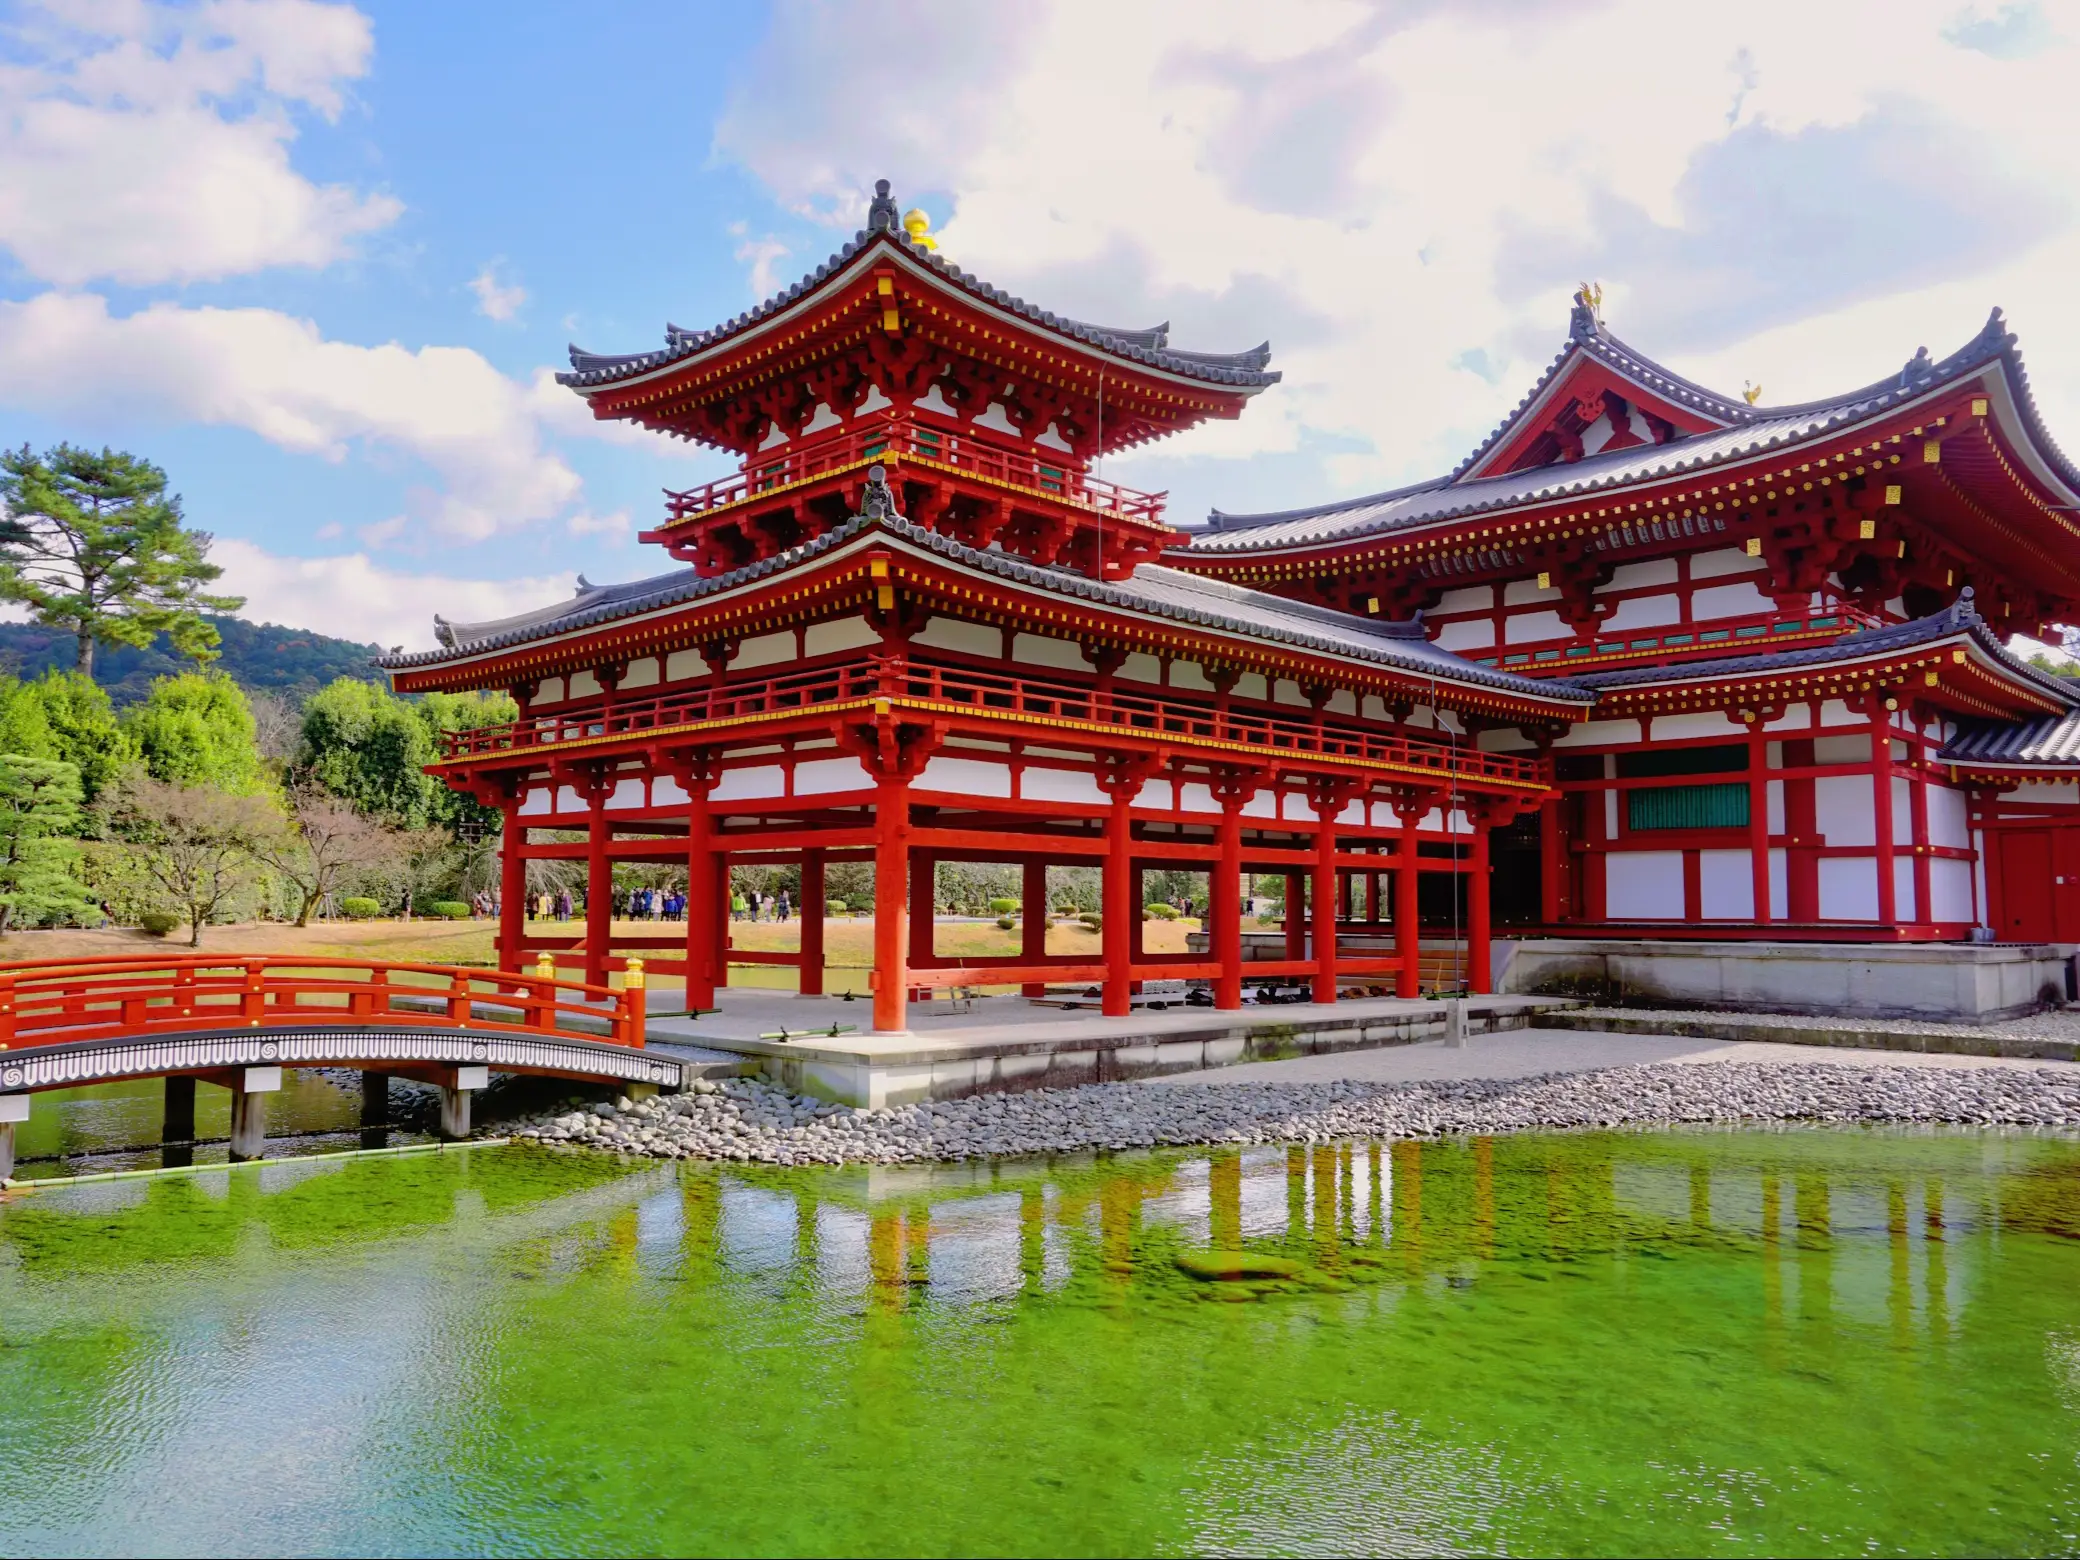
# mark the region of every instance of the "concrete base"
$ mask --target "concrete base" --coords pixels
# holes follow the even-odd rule
[[[468,1138],[471,1130],[471,1091],[443,1085],[440,1090],[439,1136],[446,1140],[457,1141]]]
[[[796,1092],[866,1108],[1044,1087],[1067,1087],[1344,1050],[1405,1044],[1442,1037],[1447,1025],[1446,1003],[1378,998],[1218,1012],[1185,1008],[1124,1018],[1039,1016],[1019,997],[982,998],[964,1023],[905,1034],[821,1035],[779,1042],[720,1032],[705,1020],[669,1019],[649,1026],[653,1039],[689,1043],[758,1059],[765,1077]],[[1503,996],[1470,999],[1464,1005],[1466,1030],[1481,1032],[1526,1027],[1542,1012],[1569,1005],[1564,1001]]]
[[[0,1122],[0,1182],[12,1178],[16,1159],[16,1123],[11,1122]]]
[[[268,1093],[233,1090],[228,1157],[234,1161],[254,1160],[264,1157]]]
[[[2046,987],[2062,1000],[2072,947],[2064,945],[1896,944],[1666,941],[1594,939],[1525,939],[1497,949],[1501,986],[1507,991],[1735,1011],[1946,1020],[1994,1020],[2039,1011]]]
[[[25,1094],[0,1096],[0,1181],[12,1178],[16,1163],[16,1140],[17,1124],[28,1120],[32,1096]]]

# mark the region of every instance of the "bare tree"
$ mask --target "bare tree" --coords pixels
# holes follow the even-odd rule
[[[126,783],[117,814],[145,872],[170,900],[182,908],[191,926],[190,947],[200,945],[202,927],[212,921],[221,907],[254,884],[263,846],[281,834],[285,823],[274,803],[266,796],[233,794],[211,786],[181,786],[137,774]]]
[[[398,848],[385,873],[401,896],[403,919],[410,921],[416,901],[423,893],[451,878],[455,870],[453,838],[445,828],[434,826],[397,831]]]
[[[255,744],[261,755],[279,767],[285,767],[296,757],[301,738],[301,712],[295,704],[278,692],[265,689],[248,689],[247,698],[255,723]]]
[[[360,872],[388,875],[394,872],[409,843],[401,832],[356,812],[348,803],[311,788],[290,794],[288,825],[255,843],[254,854],[294,886],[301,899],[295,925],[307,927],[311,914],[347,873]]]

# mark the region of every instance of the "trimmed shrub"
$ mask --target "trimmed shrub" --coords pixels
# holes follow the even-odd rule
[[[446,919],[470,919],[472,914],[471,907],[466,902],[452,901],[434,901],[423,906],[418,913]]]
[[[1019,900],[1007,898],[994,898],[987,903],[990,914],[1001,916],[1010,916],[1016,914],[1021,908]]]
[[[341,911],[347,917],[353,919],[369,919],[378,916],[381,908],[379,902],[371,897],[344,897],[340,902]]]
[[[1102,926],[1102,913],[1093,911],[1083,913],[1076,918],[1084,925],[1093,930],[1099,930]]]
[[[1176,920],[1180,914],[1175,907],[1167,903],[1154,902],[1144,906],[1144,917],[1162,920]]]
[[[846,901],[841,899],[831,899],[826,902],[825,910],[827,915],[834,916],[841,916],[847,913],[848,905]]]
[[[1007,914],[999,916],[995,923],[999,929],[1007,931],[1014,929],[1016,922],[1012,916]]]
[[[155,909],[142,912],[139,917],[139,927],[148,934],[157,937],[169,936],[182,923],[182,916],[170,911]]]

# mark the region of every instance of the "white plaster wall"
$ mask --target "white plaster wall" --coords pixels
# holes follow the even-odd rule
[[[1183,811],[1219,813],[1221,807],[1208,786],[1198,783],[1186,783],[1179,787],[1176,806]]]
[[[599,696],[603,690],[594,673],[589,669],[573,673],[569,678],[568,696],[573,699]]]
[[[762,666],[787,664],[797,659],[797,638],[792,632],[757,636],[743,641],[731,665],[731,670],[739,672]]]
[[[692,650],[675,651],[667,658],[665,670],[666,681],[676,683],[698,678],[708,674],[706,663],[698,651]]]
[[[1083,772],[1031,766],[1023,770],[1020,783],[1020,795],[1023,799],[1067,803],[1109,806],[1109,800],[1099,788],[1091,775]]]
[[[1339,689],[1333,692],[1325,707],[1326,713],[1353,716],[1358,714],[1358,705],[1355,695],[1349,690]]]
[[[1298,684],[1290,680],[1280,679],[1274,685],[1272,691],[1272,701],[1279,704],[1297,706],[1304,709],[1310,708]]]
[[[560,677],[544,678],[539,685],[534,702],[539,703],[554,703],[563,701],[567,697],[564,680]]]
[[[1877,913],[1876,873],[1874,859],[1823,857],[1818,861],[1819,913],[1823,920],[1874,920]],[[1869,838],[1867,826],[1865,840]]]
[[[805,632],[804,656],[811,657],[876,646],[880,643],[880,636],[864,619],[848,617],[810,625]]]
[[[651,779],[651,805],[659,807],[687,803],[690,799],[688,793],[676,780],[667,775],[657,775]]]
[[[1287,820],[1313,822],[1317,816],[1314,809],[1305,796],[1295,792],[1282,793],[1280,805],[1280,816]]]
[[[796,766],[794,788],[795,795],[823,794],[873,788],[874,782],[860,759],[852,757],[804,761]]]
[[[1785,832],[1784,793],[1784,781],[1771,781],[1765,787],[1768,831],[1772,836]]]
[[[1473,743],[1480,751],[1502,753],[1531,750],[1534,745],[1515,728],[1496,728],[1477,733]]]
[[[1556,740],[1555,747],[1616,745],[1638,742],[1640,728],[1636,720],[1591,720],[1578,723]]]
[[[1679,851],[1652,851],[1644,852],[1612,852],[1607,858],[1607,913],[1612,920],[1662,919],[1679,920],[1684,917],[1683,853]]]
[[[1892,780],[1892,828],[1893,842],[1897,845],[1911,846],[1913,842],[1913,831],[1911,783],[1908,779],[1895,776]]]
[[[604,804],[611,809],[641,808],[647,804],[643,779],[638,778],[625,778],[617,781],[614,789]]]
[[[785,771],[780,765],[766,765],[727,770],[711,792],[711,799],[716,801],[778,797],[784,795]]]
[[[1278,798],[1274,792],[1261,791],[1244,804],[1242,811],[1244,817],[1268,819],[1277,817]]]
[[[1571,627],[1556,611],[1536,611],[1514,614],[1506,620],[1505,643],[1524,643],[1571,636],[1573,632]]]
[[[1769,854],[1769,890],[1772,916],[1782,920],[1788,915],[1788,869],[1787,852],[1782,849],[1773,849]]]
[[[1494,586],[1476,586],[1450,590],[1443,593],[1436,607],[1432,609],[1433,614],[1441,615],[1469,611],[1491,611],[1494,605]]]
[[[518,810],[520,814],[528,816],[547,813],[551,811],[552,796],[547,788],[539,788],[531,791],[524,797]]]
[[[2024,803],[2043,804],[2070,804],[2076,800],[2076,794],[2072,784],[2037,780],[2032,780],[1999,793],[2003,799]]]
[[[1699,620],[1751,615],[1774,610],[1775,603],[1751,582],[1742,581],[1695,590],[1692,597],[1692,617]]]
[[[1767,566],[1765,559],[1747,556],[1743,549],[1729,548],[1693,555],[1690,562],[1690,576],[1693,581],[1729,575],[1763,571]]]
[[[1343,824],[1361,826],[1367,824],[1367,813],[1366,804],[1358,799],[1348,802],[1335,821]]]
[[[966,795],[977,795],[1009,798],[1011,794],[1011,771],[1008,765],[975,760],[933,756],[916,782],[920,788]]]
[[[1190,660],[1179,660],[1171,663],[1169,671],[1169,686],[1179,689],[1206,692],[1213,692],[1214,688],[1200,663]]]
[[[1657,595],[1631,598],[1617,604],[1616,610],[1603,620],[1602,631],[1615,633],[1674,624],[1681,620],[1680,600],[1674,595]]]
[[[916,404],[919,408],[928,410],[953,418],[959,418],[959,413],[944,400],[942,384],[935,381],[929,388],[927,392]]]
[[[1927,797],[1929,843],[1942,846],[1963,847],[1969,845],[1970,835],[1967,793],[1943,786],[1929,785]]]
[[[1454,651],[1488,648],[1494,644],[1494,632],[1492,619],[1470,619],[1444,624],[1438,631],[1434,642],[1442,648]]]
[[[1701,915],[1706,920],[1746,920],[1754,918],[1754,889],[1751,853],[1744,850],[1704,850],[1699,854]]]
[[[1872,845],[1875,839],[1871,784],[1867,779],[1857,776],[1821,777],[1814,782],[1816,823],[1827,844],[1837,846]]]
[[[623,691],[656,685],[660,680],[659,663],[657,657],[644,657],[631,661],[618,688]]]
[[[1088,672],[1090,664],[1081,645],[1070,641],[1027,633],[1017,633],[1013,639],[1012,660],[1022,664]]]
[[[1268,699],[1269,695],[1266,679],[1262,674],[1244,673],[1238,680],[1233,692],[1234,698],[1262,701]]]
[[[1930,880],[1931,920],[1967,923],[1972,920],[1973,905],[1972,862],[1950,858],[1937,858],[1930,861]]]
[[[1139,809],[1167,812],[1173,810],[1175,801],[1173,784],[1165,780],[1150,780],[1145,782],[1136,796],[1133,805]]]
[[[1654,717],[1652,732],[1656,740],[1705,737],[1737,737],[1745,740],[1747,733],[1745,727],[1724,713],[1707,711]]]
[[[1893,865],[1894,885],[1894,912],[1898,921],[1905,922],[1921,919],[1915,897],[1913,865],[1911,857],[1895,857]]]
[[[1829,727],[1854,725],[1868,727],[1868,717],[1860,713],[1850,710],[1846,704],[1839,700],[1828,700],[1823,703],[1820,712],[1820,725]]]
[[[1504,605],[1511,606],[1559,600],[1561,594],[1558,589],[1550,587],[1541,588],[1534,577],[1508,582],[1504,591]]]
[[[1661,558],[1620,565],[1615,568],[1611,580],[1595,588],[1597,593],[1604,593],[1662,585],[1676,584],[1678,577],[1678,567],[1675,558]]]
[[[558,789],[553,810],[558,813],[567,812],[582,812],[587,810],[585,801],[574,788],[566,786]]]
[[[919,645],[981,657],[996,658],[1001,655],[1002,635],[1000,630],[991,626],[966,622],[942,616],[934,616],[913,641]]]
[[[1870,740],[1867,735],[1819,737],[1814,740],[1814,761],[1818,764],[1868,764],[1872,756]]]
[[[1129,654],[1116,675],[1120,679],[1150,684],[1160,684],[1162,680],[1162,664],[1155,656],[1139,653]]]
[[[1803,703],[1788,708],[1783,715],[1765,724],[1765,731],[1803,731],[1812,728],[1811,708]],[[1781,765],[1781,754],[1778,761]]]

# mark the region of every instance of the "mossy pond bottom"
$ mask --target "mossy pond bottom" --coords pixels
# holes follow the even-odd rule
[[[2050,1553],[2080,1549],[2080,1142],[2019,1134],[1792,1129],[1600,1134],[1162,1154],[920,1170],[737,1171],[498,1147],[412,1158],[269,1164],[162,1179],[55,1187],[0,1204],[0,1552],[232,1554]]]

